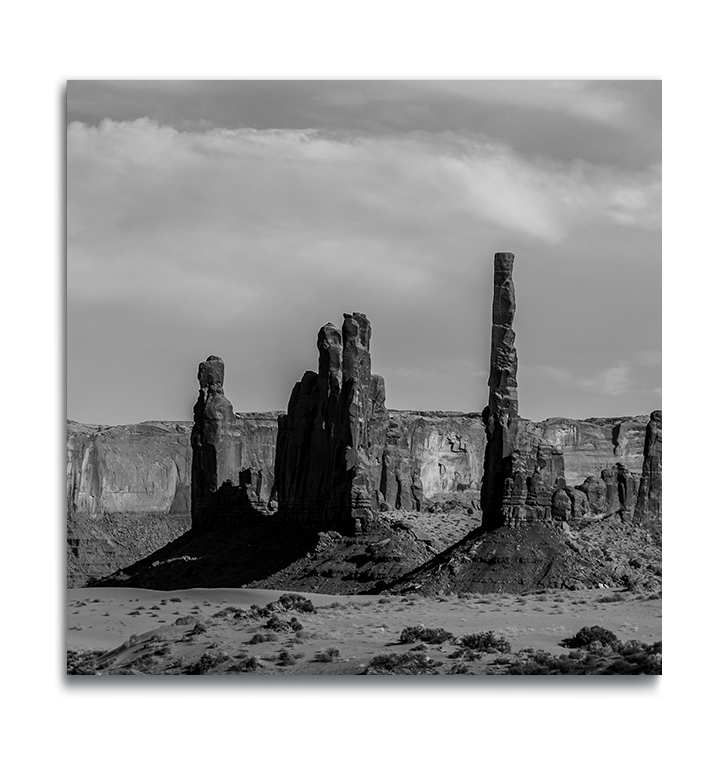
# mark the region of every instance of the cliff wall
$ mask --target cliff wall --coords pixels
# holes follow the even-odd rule
[[[143,557],[190,529],[191,422],[149,422],[111,427],[67,422],[68,584],[81,585],[91,577],[102,577]],[[457,494],[479,494],[486,440],[480,413],[389,410],[387,436],[377,477],[382,509],[422,510]],[[569,487],[580,485],[591,475],[594,479],[586,489],[597,514],[607,509],[606,485],[600,473],[621,462],[639,483],[643,470],[643,451],[648,416],[579,420],[553,418],[540,423],[519,419],[519,439],[525,434],[541,438],[564,453],[566,482]],[[237,414],[228,435],[238,470],[255,470],[250,486],[261,502],[272,503],[279,412]]]

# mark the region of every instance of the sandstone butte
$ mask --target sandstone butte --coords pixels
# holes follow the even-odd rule
[[[81,585],[141,559],[192,528],[194,534],[259,518],[351,535],[371,531],[376,514],[398,511],[446,512],[458,508],[474,515],[482,529],[538,524],[567,524],[617,513],[632,521],[661,522],[661,411],[645,416],[575,420],[558,417],[535,423],[519,417],[517,399],[517,362],[512,325],[515,311],[512,253],[495,255],[489,400],[483,413],[393,411],[386,408],[384,379],[371,373],[371,325],[363,313],[345,314],[341,328],[327,322],[318,333],[318,371],[305,373],[292,390],[286,412],[236,414],[224,393],[224,362],[213,354],[198,366],[199,391],[192,422],[150,422],[126,426],[106,427],[67,422],[68,586]]]

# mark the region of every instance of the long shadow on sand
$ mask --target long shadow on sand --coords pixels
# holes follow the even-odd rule
[[[276,517],[248,518],[243,524],[235,527],[222,526],[200,533],[192,529],[153,554],[93,584],[97,586],[128,586],[164,590],[199,587],[240,587],[265,578],[283,569],[315,548],[318,540],[318,527],[291,526]]]

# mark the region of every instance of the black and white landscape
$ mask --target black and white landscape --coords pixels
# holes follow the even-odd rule
[[[660,81],[70,81],[67,90],[68,378],[68,672],[75,674],[660,674],[662,472],[660,190]]]

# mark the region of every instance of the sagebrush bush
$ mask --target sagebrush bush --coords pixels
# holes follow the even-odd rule
[[[596,600],[599,603],[611,603],[624,601],[625,597],[618,593],[614,593],[616,594],[601,597]]]
[[[239,660],[229,668],[228,672],[253,672],[257,670],[260,665],[258,661],[255,657],[244,657]]]
[[[660,642],[648,647],[640,643],[634,643],[631,648],[633,652],[623,656],[605,646],[606,652],[602,654],[586,650],[576,650],[560,656],[554,656],[544,651],[526,651],[526,660],[519,660],[509,666],[505,673],[516,675],[563,674],[578,675],[607,675],[616,674],[641,675],[661,675],[661,656],[654,651]]]
[[[293,610],[308,613],[314,613],[316,609],[312,601],[298,594],[283,594],[276,603],[271,603],[266,607],[269,609],[277,609],[273,606],[278,606],[282,609],[288,611]]]
[[[332,662],[339,657],[339,651],[336,647],[331,647],[322,652],[318,651],[315,655],[314,660],[318,662]]]
[[[381,654],[371,659],[362,674],[370,675],[393,674],[413,675],[422,674],[438,674],[436,667],[441,666],[440,662],[419,653],[404,653],[402,654]]]
[[[281,632],[290,631],[299,632],[304,628],[301,622],[296,617],[292,617],[289,621],[280,617],[276,614],[273,613],[265,624],[265,628],[275,631]]]
[[[560,644],[565,647],[572,648],[586,648],[594,642],[598,642],[602,645],[607,645],[615,650],[619,644],[619,638],[611,631],[599,626],[586,627],[582,628],[574,635],[561,641]]]
[[[67,675],[92,675],[96,674],[96,670],[95,666],[97,659],[105,653],[100,650],[81,650],[67,649],[66,654]]]
[[[419,640],[426,643],[435,644],[440,644],[446,641],[455,638],[453,634],[441,628],[433,629],[422,626],[406,627],[401,633],[399,641],[404,644],[415,642]]]
[[[278,655],[276,662],[279,666],[291,666],[295,664],[304,657],[304,653],[292,653],[284,648]]]
[[[458,638],[458,643],[462,648],[477,652],[490,653],[507,653],[511,651],[511,647],[509,642],[503,638],[498,636],[492,631],[464,635]]]
[[[267,642],[273,642],[278,640],[278,635],[273,632],[270,632],[265,634],[261,633],[257,633],[249,640],[248,644],[252,645]]]
[[[226,652],[216,649],[209,649],[203,653],[199,660],[190,665],[186,670],[186,674],[193,675],[205,674],[230,658]]]

